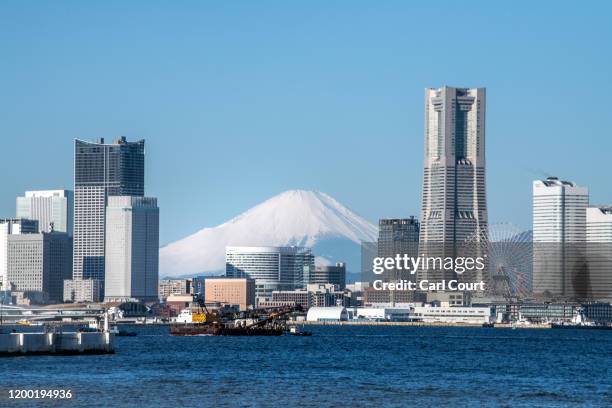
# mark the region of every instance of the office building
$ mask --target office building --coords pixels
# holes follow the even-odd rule
[[[548,302],[544,303],[522,303],[519,308],[520,314],[520,318],[535,323],[547,323],[554,322],[559,323],[572,321],[578,312],[578,305],[571,303],[553,303]]]
[[[560,180],[556,177],[549,177],[545,180],[537,180],[533,182],[533,242],[552,242],[557,243],[566,242],[581,243],[586,241],[586,211],[589,201],[589,192],[587,187],[578,186],[573,182]]]
[[[533,182],[533,289],[534,293],[555,297],[582,298],[588,297],[588,291],[589,281],[585,253],[586,231],[586,211],[589,201],[589,195],[588,188],[579,186],[572,182],[559,180],[555,177],[550,177],[545,180],[537,180]]]
[[[64,280],[70,278],[72,271],[72,242],[70,236],[64,232],[44,232],[42,233],[14,234],[8,236],[8,280],[11,284],[14,292],[23,292],[45,302],[63,302],[63,292]]]
[[[304,310],[313,307],[350,306],[344,302],[346,293],[333,284],[309,284],[303,289],[298,289],[290,291],[274,291],[272,295],[272,301],[267,305],[275,307],[284,306],[300,305]],[[350,299],[349,295],[345,299]]]
[[[362,295],[362,304],[368,306],[376,305],[383,306],[394,306],[398,304],[421,302],[425,300],[425,293],[416,291],[404,290],[378,290],[372,287],[363,288]]]
[[[346,286],[346,264],[343,262],[338,262],[334,265],[316,265],[313,270],[308,268],[309,274],[304,284],[332,284],[337,286],[342,291]]]
[[[484,88],[461,88],[444,87],[437,89],[425,89],[425,151],[420,232],[421,250],[428,256],[458,256],[457,244],[479,235],[477,231],[487,231],[488,223],[485,183],[485,129],[486,97]],[[435,281],[455,278],[456,274],[452,271],[422,269],[419,280],[424,279]],[[464,273],[464,280],[469,277]],[[482,278],[476,275],[473,279]]]
[[[588,207],[586,210],[586,237],[588,242],[605,243],[612,243],[612,206],[599,206],[595,207]]]
[[[240,310],[246,310],[255,306],[255,280],[248,278],[224,278],[213,277],[205,279],[205,303],[219,303],[227,305],[238,305]]]
[[[601,301],[612,301],[612,206],[603,206],[601,207],[589,207],[586,211],[586,223],[587,257],[590,281],[589,296],[590,300]]]
[[[158,297],[159,266],[159,211],[156,198],[133,196],[109,196],[106,211],[105,286],[105,302],[123,302],[133,300],[138,300],[144,302],[156,301]]]
[[[226,250],[226,278],[242,278],[247,277],[255,279],[257,299],[269,301],[272,297],[272,292],[276,290],[291,290],[302,288],[307,277],[314,268],[314,257],[310,248],[302,247],[240,247],[228,246]]]
[[[24,218],[38,221],[39,228],[39,232],[49,232],[54,231],[67,233],[72,237],[73,229],[73,192],[69,190],[43,190],[39,191],[26,191],[24,197],[17,197],[16,204],[16,212],[17,218]]]
[[[377,242],[377,256],[385,258],[394,258],[398,255],[402,256],[406,255],[410,257],[414,257],[418,256],[418,246],[420,227],[419,221],[414,217],[403,219],[379,219],[379,234]],[[377,277],[387,282],[394,282],[402,280],[416,281],[416,274],[411,271],[401,270],[401,271],[394,269],[386,269],[384,275]]]
[[[11,289],[8,278],[8,240],[10,235],[33,233],[38,232],[38,222],[34,220],[22,219],[0,219],[0,290],[5,291]]]
[[[159,280],[158,295],[160,301],[166,301],[169,296],[174,295],[190,295],[193,293],[192,286],[192,279],[163,279]]]
[[[410,243],[419,242],[420,223],[413,215],[409,218],[403,219],[380,219],[379,221],[378,252],[389,252],[390,248],[392,251],[397,243]]]
[[[415,306],[411,315],[412,320],[428,323],[451,323],[456,324],[458,323],[479,325],[491,322],[492,312],[490,307],[480,307],[436,306],[425,305],[421,306]]]
[[[205,286],[206,276],[199,276],[192,278],[191,284],[192,290],[191,290],[194,295],[200,296],[202,300],[203,299],[205,298]]]
[[[100,301],[104,289],[105,259],[105,235],[106,205],[108,196],[144,196],[144,167],[145,141],[128,142],[124,136],[109,144],[105,144],[104,139],[94,142],[75,140],[74,230],[73,271],[72,281],[66,282],[65,287],[72,301]]]
[[[583,314],[586,320],[602,325],[612,325],[612,304],[608,302],[594,302],[592,303],[583,304],[582,307]]]

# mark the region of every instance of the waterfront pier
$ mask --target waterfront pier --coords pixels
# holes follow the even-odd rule
[[[113,340],[113,334],[109,332],[67,332],[63,333],[16,333],[0,334],[0,356],[31,355],[35,354],[42,355],[49,355],[56,354],[60,355],[83,354],[109,354],[114,353]]]

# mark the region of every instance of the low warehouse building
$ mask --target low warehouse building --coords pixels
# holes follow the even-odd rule
[[[348,321],[348,315],[347,310],[343,307],[312,307],[308,310],[307,317],[307,321],[319,322],[334,321]]]

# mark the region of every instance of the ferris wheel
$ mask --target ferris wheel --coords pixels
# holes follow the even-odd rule
[[[522,229],[513,224],[506,222],[491,224],[487,230],[481,229],[468,236],[465,243],[478,246],[481,252],[487,255],[487,294],[495,296],[502,296],[507,299],[528,297],[531,293],[533,272],[532,263],[532,231]]]

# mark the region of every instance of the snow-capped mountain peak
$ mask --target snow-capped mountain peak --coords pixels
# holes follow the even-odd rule
[[[160,276],[179,276],[192,274],[221,272],[225,270],[225,246],[307,246],[312,247],[326,240],[346,240],[358,245],[362,241],[374,241],[377,235],[377,227],[353,212],[325,193],[315,191],[289,190],[269,199],[232,219],[216,227],[203,229],[185,238],[160,248]]]

